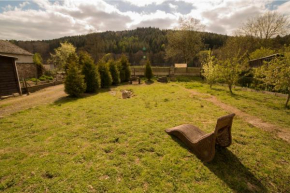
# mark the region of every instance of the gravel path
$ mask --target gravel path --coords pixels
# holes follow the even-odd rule
[[[17,97],[13,97],[8,99],[0,100],[0,117],[3,117],[19,111],[27,109],[33,107],[45,104],[48,104],[53,102],[63,97],[67,96],[67,95],[64,91],[64,86],[62,83],[61,85],[51,86],[53,87],[48,87],[39,91],[32,93],[29,95],[25,95]]]

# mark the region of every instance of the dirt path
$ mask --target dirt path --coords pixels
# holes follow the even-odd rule
[[[32,93],[29,95],[24,95],[19,97],[6,99],[0,101],[0,118],[9,115],[13,113],[33,107],[40,105],[45,104],[51,103],[67,95],[64,91],[64,85],[62,84],[60,85],[54,86],[46,88],[36,92]]]
[[[259,118],[248,114],[248,113],[242,111],[237,108],[230,105],[224,103],[219,100],[214,96],[207,94],[203,94],[196,91],[189,89],[185,89],[192,94],[197,96],[201,96],[202,99],[210,102],[230,113],[234,113],[245,121],[254,126],[261,129],[272,133],[278,137],[290,143],[290,130],[273,124],[271,123],[266,122]]]

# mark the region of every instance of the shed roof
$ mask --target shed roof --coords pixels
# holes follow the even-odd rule
[[[11,56],[0,54],[1,57],[4,57],[13,58],[17,60],[19,58],[12,56]]]
[[[0,53],[14,54],[29,55],[33,55],[33,54],[13,44],[8,41],[0,40]]]
[[[283,54],[277,53],[275,54],[270,55],[260,58],[255,59],[248,61],[250,62],[258,60],[264,60],[270,58],[276,57],[277,55],[277,57],[282,56],[283,58]]]

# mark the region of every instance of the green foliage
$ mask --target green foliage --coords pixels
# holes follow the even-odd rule
[[[100,62],[99,64],[98,62],[98,68],[101,80],[101,88],[107,88],[111,86],[113,81],[110,71],[110,68],[108,63],[104,63]]]
[[[82,53],[79,61],[81,67],[82,65],[82,73],[84,76],[84,80],[87,86],[86,88],[86,92],[91,93],[95,92],[100,88],[101,82],[100,75],[98,70],[92,59],[89,54],[85,53]]]
[[[289,100],[290,96],[290,52],[288,53],[284,53],[285,57],[279,58],[281,57],[278,57],[265,64],[259,68],[256,72],[255,76],[256,78],[261,80],[262,81],[267,85],[273,85],[273,89],[277,91],[283,91],[287,93],[288,97],[285,104],[285,107],[289,106],[288,105]]]
[[[202,74],[205,78],[207,82],[210,86],[210,88],[211,88],[213,84],[217,81],[218,75],[218,67],[215,60],[214,56],[211,55],[211,51],[209,49],[207,57],[202,64],[202,69],[203,73]]]
[[[40,80],[41,79],[34,78],[30,78],[29,81],[35,82],[39,82]]]
[[[72,63],[69,67],[67,71],[67,75],[65,79],[64,86],[65,84],[65,92],[71,96],[74,97],[80,97],[81,94],[85,92],[86,88],[86,85],[84,81],[84,75],[82,75],[76,64]]]
[[[250,60],[252,60],[260,58],[274,54],[275,54],[275,51],[271,49],[262,47],[260,48],[255,50],[255,51],[251,53],[249,57],[250,57]]]
[[[67,74],[67,70],[71,67],[69,66],[77,66],[75,67],[79,68],[79,59],[76,53],[70,53],[68,57],[64,66],[64,69]]]
[[[144,75],[147,79],[149,81],[152,79],[153,75],[152,69],[151,66],[150,60],[147,60],[147,63],[146,63]]]
[[[65,42],[64,43],[60,43],[61,46],[55,49],[54,50],[54,54],[50,54],[50,57],[49,62],[53,63],[56,68],[59,69],[63,69],[65,66],[67,62],[67,60],[70,55],[71,54],[75,53],[76,49],[71,43]]]
[[[53,80],[53,77],[51,76],[42,75],[39,79],[41,81]]]
[[[33,63],[36,65],[37,69],[37,73],[38,77],[42,76],[45,70],[42,62],[43,62],[41,55],[39,53],[35,53],[33,56]]]
[[[120,76],[121,82],[125,82],[129,81],[130,77],[131,77],[131,73],[130,64],[126,56],[126,55],[123,54],[120,59],[119,62],[119,66]]]
[[[239,74],[241,73],[242,69],[240,61],[241,59],[235,56],[231,57],[233,58],[228,58],[219,62],[217,69],[215,69],[218,73],[218,75],[219,79],[227,84],[230,92],[233,93],[232,90],[232,86],[236,84],[236,83],[239,79]]]
[[[112,78],[112,83],[113,85],[117,85],[120,84],[121,80],[120,79],[120,74],[117,64],[117,62],[113,60],[109,60],[108,62],[110,70],[110,71]]]

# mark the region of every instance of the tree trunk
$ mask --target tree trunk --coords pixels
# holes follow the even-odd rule
[[[228,86],[231,94],[233,94],[232,89],[232,85],[230,83]]]
[[[290,97],[290,90],[288,93],[288,96],[285,106],[287,108]]]

